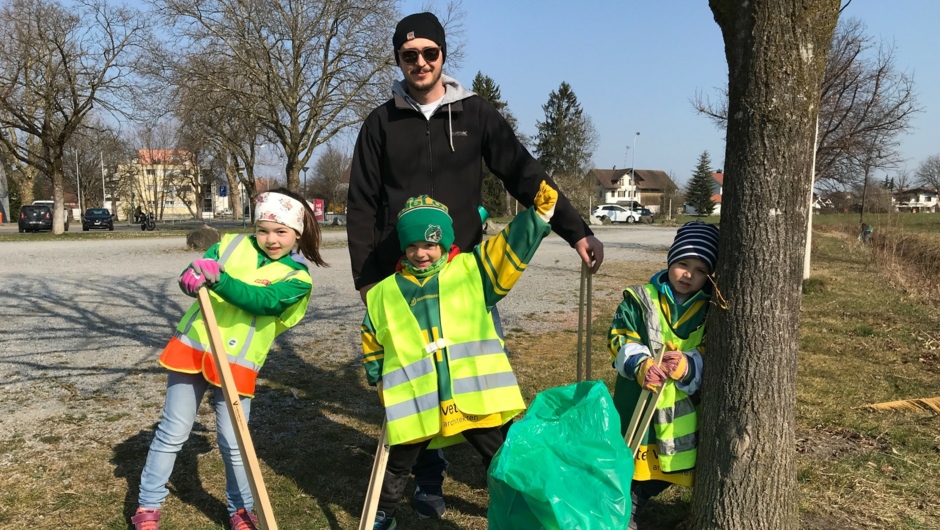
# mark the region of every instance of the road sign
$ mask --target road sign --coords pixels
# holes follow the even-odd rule
[[[225,185],[221,185],[220,187],[219,185],[219,196],[222,197],[226,197],[227,195],[227,188]]]

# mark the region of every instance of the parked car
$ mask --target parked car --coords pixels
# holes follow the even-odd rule
[[[31,205],[38,206],[45,206],[49,208],[50,212],[54,212],[54,200],[34,200]],[[69,226],[69,221],[71,216],[68,208],[63,209],[64,226],[64,230],[68,232]]]
[[[647,208],[643,208],[638,210],[638,214],[639,213],[641,217],[649,217],[651,223],[655,218],[655,216],[653,212]]]
[[[82,225],[83,231],[88,231],[90,228],[114,230],[113,217],[107,208],[89,208],[86,211],[82,219]]]
[[[21,207],[18,223],[19,234],[30,231],[53,230],[52,210],[48,206],[42,205],[25,205]]]
[[[608,204],[599,206],[592,212],[593,216],[603,220],[604,216],[614,223],[621,222],[632,223],[640,221],[640,213],[636,211],[617,205]]]

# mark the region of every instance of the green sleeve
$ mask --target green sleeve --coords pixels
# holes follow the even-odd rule
[[[211,290],[220,296],[227,302],[253,315],[278,316],[305,297],[312,290],[312,285],[308,282],[293,278],[286,281],[275,282],[266,286],[246,283],[223,272],[220,281],[211,286]]]
[[[625,291],[623,300],[618,306],[609,330],[607,343],[611,361],[615,359],[623,345],[629,342],[633,342],[643,344],[647,343],[647,333],[644,316],[638,302],[629,294]]]
[[[488,308],[492,307],[500,300],[505,297],[521,276],[544,238],[551,232],[551,226],[539,217],[534,208],[530,208],[515,217],[500,233],[475,247],[474,252],[482,276],[485,300]]]
[[[367,311],[361,327],[362,346],[363,352],[363,362],[366,373],[367,381],[369,385],[374,386],[382,379],[382,374],[384,358],[384,348],[380,345],[376,339],[374,326]]]

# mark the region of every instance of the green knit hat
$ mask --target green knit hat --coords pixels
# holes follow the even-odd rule
[[[430,242],[442,245],[445,252],[449,250],[455,239],[452,220],[448,213],[448,208],[441,203],[432,199],[427,194],[407,199],[405,206],[398,215],[397,229],[402,253],[410,245],[416,242]]]

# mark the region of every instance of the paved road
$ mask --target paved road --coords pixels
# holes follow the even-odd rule
[[[138,399],[140,395],[160,396],[162,370],[153,362],[191,300],[179,291],[175,276],[200,253],[184,249],[183,237],[103,240],[28,241],[0,242],[0,361],[0,405],[6,412],[0,416],[0,440],[35,432],[44,417],[60,415],[76,405],[75,401],[95,396],[92,407],[120,407],[123,400]],[[330,345],[325,354],[355,364],[359,355],[359,326],[364,311],[350,276],[344,231],[324,231],[324,257],[331,267],[312,271],[315,289],[305,321],[284,336],[285,347],[312,341]],[[576,310],[580,266],[572,249],[554,234],[546,239],[526,273],[500,308],[507,329],[533,325],[526,316],[542,307]],[[675,228],[640,226],[601,226],[596,231],[606,245],[606,261],[664,261],[664,252],[675,235]]]

